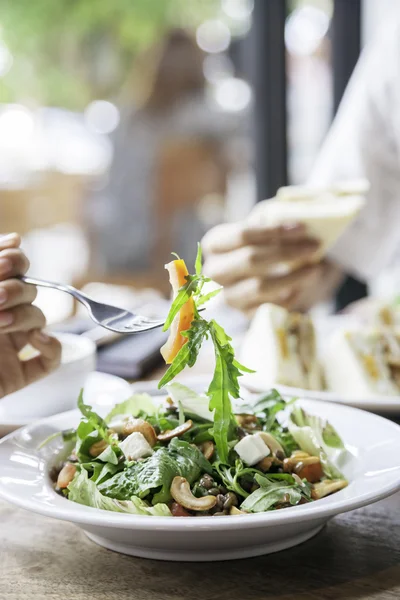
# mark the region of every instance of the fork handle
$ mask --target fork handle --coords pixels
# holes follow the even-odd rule
[[[37,286],[54,289],[67,293],[71,295],[80,302],[86,306],[87,306],[87,299],[85,295],[72,286],[66,284],[62,284],[50,281],[44,280],[29,276],[20,276],[19,279],[25,283]]]

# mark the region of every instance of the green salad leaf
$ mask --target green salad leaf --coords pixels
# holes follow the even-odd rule
[[[199,317],[192,322],[190,329],[182,333],[183,336],[188,338],[188,340],[181,348],[168,369],[158,384],[159,389],[163,387],[171,381],[186,367],[193,367],[197,359],[203,342],[208,336],[208,322]]]
[[[205,458],[198,448],[185,441],[173,438],[168,446],[160,448],[150,457],[142,461],[135,462],[124,471],[115,475],[99,486],[100,490],[104,495],[122,500],[127,500],[133,495],[144,498],[151,494],[155,494],[153,498],[153,504],[160,502],[166,502],[171,499],[170,490],[172,481],[175,476],[181,476],[191,483],[195,481],[204,472],[211,474],[212,470],[211,464]]]
[[[120,471],[124,468],[124,464],[119,462],[118,466],[108,462],[104,463],[93,461],[94,462],[82,463],[81,462],[81,466],[88,471],[90,479],[98,485],[115,474]]]
[[[186,386],[178,382],[168,384],[167,389],[168,393],[174,402],[182,405],[184,411],[186,416],[195,418],[210,422],[213,420],[213,414],[209,408],[209,399],[207,395],[203,394],[198,394]]]
[[[271,433],[283,447],[288,457],[294,450],[298,449],[298,445],[286,426],[282,422],[282,417],[287,413],[287,409],[296,401],[296,397],[289,400],[282,397],[276,389],[272,389],[268,394],[261,397],[252,405],[246,404],[240,406],[240,412],[243,413],[255,414],[258,419],[258,423],[264,431]]]
[[[190,328],[181,334],[188,339],[178,353],[157,387],[161,388],[172,381],[185,367],[192,367],[196,362],[201,346],[206,339],[211,338],[214,347],[215,359],[215,368],[213,378],[207,392],[209,399],[209,411],[214,412],[214,422],[213,433],[219,458],[223,463],[227,463],[230,449],[229,443],[235,436],[236,424],[232,410],[231,399],[237,399],[240,395],[238,378],[246,372],[251,373],[252,371],[243,366],[235,359],[231,339],[219,325],[214,320],[208,321],[200,316],[196,308],[196,317],[192,322]],[[201,275],[201,249],[199,245],[195,266],[196,274],[187,276],[187,282],[179,291],[173,302],[165,324],[164,329],[168,329],[182,306],[190,297],[194,298],[196,306],[210,298],[211,294],[201,295],[203,284],[210,280]]]
[[[144,413],[147,415],[155,415],[157,409],[150,395],[145,393],[138,393],[140,394],[135,394],[130,398],[118,404],[109,412],[105,418],[105,423],[108,424],[112,422],[117,416],[128,416],[137,417],[140,413]]]
[[[128,500],[121,501],[116,499],[107,497],[102,494],[94,481],[89,479],[86,469],[81,468],[77,473],[68,487],[68,496],[70,500],[83,505],[99,509],[117,512],[142,515],[171,516],[171,512],[166,504],[158,504],[155,506],[150,506],[145,502],[139,498],[133,497]]]
[[[245,499],[240,508],[245,511],[254,513],[259,512],[264,512],[269,510],[277,504],[282,503],[294,505],[298,504],[302,497],[302,492],[300,486],[294,485],[289,485],[285,482],[271,481],[266,478],[256,476],[256,479],[260,486]]]
[[[80,392],[78,399],[78,408],[82,414],[87,420],[87,423],[91,426],[93,430],[96,430],[101,438],[108,441],[109,436],[107,423],[96,413],[92,409],[92,407],[84,403],[83,396],[83,388]]]
[[[301,449],[308,453],[319,457],[325,474],[329,479],[344,479],[343,475],[335,465],[339,465],[341,461],[346,455],[346,449],[340,437],[332,425],[323,419],[315,415],[311,415],[299,406],[295,406],[291,413],[288,426],[291,434]]]

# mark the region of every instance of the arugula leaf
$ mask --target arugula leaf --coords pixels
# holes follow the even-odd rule
[[[52,434],[42,442],[40,444],[37,448],[37,450],[40,450],[55,439],[61,437],[62,441],[64,442],[68,442],[75,441],[76,439],[76,430],[74,429],[69,429],[60,432],[56,432]]]
[[[231,401],[231,397],[235,399],[240,398],[240,388],[238,379],[242,374],[243,367],[235,360],[233,347],[230,343],[231,339],[219,325],[213,319],[209,324],[210,335],[214,344],[215,358],[216,361],[214,375],[207,393],[210,398],[209,410],[214,410],[214,422],[213,433],[217,448],[219,458],[224,464],[228,462],[229,449],[228,440],[233,438],[236,427],[236,421],[233,414]]]
[[[157,409],[150,395],[144,393],[140,394],[135,394],[130,398],[121,403],[117,404],[107,415],[105,418],[105,423],[108,424],[117,416],[131,416],[136,417],[140,412],[144,412],[147,415],[154,415]]]
[[[263,482],[258,489],[257,489],[244,500],[240,507],[243,510],[249,512],[263,512],[267,511],[279,503],[290,503],[291,505],[295,505],[299,503],[302,497],[302,495],[300,487],[295,485],[288,485],[284,482],[270,482],[264,478],[260,478],[259,483]]]
[[[98,433],[100,437],[108,441],[109,436],[107,423],[96,413],[92,409],[92,407],[84,403],[83,396],[83,389],[81,389],[78,399],[78,408],[87,421]]]
[[[250,493],[244,490],[239,481],[239,478],[249,474],[253,477],[253,469],[245,469],[242,462],[239,460],[237,460],[234,467],[229,466],[219,462],[213,464],[214,469],[215,469],[221,478],[224,485],[227,489],[234,492],[240,496],[246,498]]]
[[[99,490],[95,482],[88,478],[88,472],[83,468],[78,471],[73,480],[68,487],[68,497],[71,501],[90,507],[117,512],[143,515],[172,516],[169,508],[164,504],[158,504],[155,506],[150,506],[145,502],[137,497],[133,497],[125,501],[121,501],[104,496]]]
[[[186,283],[179,289],[178,293],[173,302],[165,322],[163,329],[163,331],[167,331],[171,325],[175,317],[181,309],[184,304],[188,301],[197,290],[200,282],[200,278],[196,276],[186,276]]]
[[[190,329],[181,334],[189,339],[182,347],[174,359],[172,363],[158,384],[159,389],[163,387],[173,379],[186,367],[193,367],[197,359],[202,343],[208,336],[208,322],[200,318],[194,320],[191,325]]]
[[[221,287],[214,290],[213,290],[206,294],[201,295],[196,301],[196,303],[197,307],[198,307],[204,304],[210,300],[221,292],[223,288]]]

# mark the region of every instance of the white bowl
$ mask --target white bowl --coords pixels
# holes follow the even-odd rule
[[[62,362],[59,368],[47,377],[23,389],[0,400],[0,423],[19,423],[46,417],[57,413],[66,411],[76,407],[76,403],[79,392],[84,385],[89,374],[96,369],[96,346],[93,341],[82,336],[71,334],[56,334],[62,345]]]
[[[79,420],[78,410],[58,415],[13,433],[0,442],[0,497],[23,508],[51,517],[75,523],[95,542],[107,548],[131,555],[155,559],[182,561],[208,561],[238,559],[279,551],[305,541],[318,533],[328,520],[338,514],[375,502],[400,490],[400,426],[373,414],[344,406],[301,399],[300,404],[310,412],[327,418],[343,438],[349,451],[349,457],[343,469],[350,482],[348,488],[314,503],[265,513],[237,516],[191,518],[139,516],[104,511],[76,504],[56,494],[52,487],[48,471],[61,447],[56,440],[38,452],[37,446],[52,433],[75,426]]]

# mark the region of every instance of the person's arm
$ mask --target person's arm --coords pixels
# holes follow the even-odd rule
[[[29,263],[25,255],[20,249],[20,238],[16,233],[0,237],[0,398],[17,391],[50,373],[60,364],[61,354],[61,346],[58,340],[46,334],[43,330],[46,323],[45,318],[41,310],[32,304],[36,297],[36,288],[19,281],[18,276],[23,275],[28,269]],[[26,360],[21,360],[20,351],[29,344],[39,352],[39,356]]]
[[[326,185],[333,182],[366,178],[370,183],[366,206],[355,221],[346,231],[328,254],[328,258],[346,272],[366,281],[375,276],[390,263],[399,245],[400,237],[398,226],[400,218],[400,75],[397,58],[400,51],[400,26],[398,22],[386,24],[368,47],[363,51],[344,96],[337,115],[320,152],[309,179],[309,184]]]
[[[255,243],[246,232],[248,223],[223,226],[210,232],[204,240],[206,258],[205,271],[225,286],[225,295],[228,302],[247,313],[253,312],[255,307],[263,302],[274,302],[295,310],[307,310],[319,302],[332,296],[340,284],[346,271],[367,280],[388,263],[397,248],[399,239],[398,226],[400,219],[400,154],[398,141],[400,136],[400,82],[396,58],[400,52],[400,34],[398,25],[390,25],[363,54],[352,77],[338,113],[317,160],[309,181],[311,185],[325,187],[333,182],[367,178],[371,185],[366,206],[354,224],[350,226],[322,263],[297,270],[289,275],[277,278],[267,267],[271,260],[269,231],[260,232]],[[281,237],[273,253],[273,262],[278,264],[284,260],[287,251],[297,251],[296,246],[288,247],[288,237]],[[232,235],[236,245],[222,250],[220,240]],[[312,251],[309,246],[309,258],[312,259]],[[230,227],[240,232],[233,234]],[[303,233],[303,244],[307,236]]]

